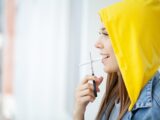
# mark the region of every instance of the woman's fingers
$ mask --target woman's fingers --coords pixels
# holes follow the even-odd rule
[[[89,89],[82,90],[80,94],[80,98],[81,97],[89,95],[93,97],[94,98],[95,97],[93,91],[93,85],[90,84],[88,88]]]
[[[79,104],[86,106],[89,102],[93,102],[95,99],[94,91],[94,87],[92,83],[88,82],[91,80],[95,80],[96,84],[96,91],[98,92],[100,91],[99,88],[98,88],[101,83],[103,79],[103,77],[99,77],[99,78],[95,76],[90,75],[86,75],[88,76],[85,76],[83,80],[79,86],[77,87],[76,96],[77,106],[78,104],[81,105]]]
[[[102,83],[103,79],[102,75],[101,77],[97,78],[95,81],[97,86],[98,86]]]
[[[84,88],[81,88],[81,90],[86,89],[91,86],[91,87],[93,91],[94,94],[94,87],[92,83],[92,86],[87,84],[90,82],[88,81],[92,80],[97,81],[96,88],[96,92],[99,92],[100,91],[97,84],[100,84],[101,81],[103,81],[95,76],[90,75],[86,75],[84,78],[84,79],[81,84],[83,87]],[[84,85],[85,86],[83,86],[83,85]]]
[[[98,78],[95,76],[87,75],[79,85],[76,90],[75,99],[76,97],[75,107],[75,111],[78,113],[84,113],[87,105],[88,105],[89,102],[93,102],[95,99],[94,91],[94,87],[92,83],[91,83],[88,81],[92,80],[90,81],[95,80],[96,84],[96,90],[98,93],[99,89],[98,87],[102,81],[102,78]]]
[[[87,84],[83,84],[80,88],[80,90],[84,90],[89,88],[93,90],[93,85],[90,83],[85,83]]]
[[[96,99],[91,96],[85,96],[80,99],[79,100],[79,104],[83,104],[83,103],[87,104],[88,102],[92,102]]]
[[[96,85],[100,85],[103,80],[103,77],[102,76],[98,78],[99,77],[88,75],[86,75],[82,82],[82,84],[84,84],[88,82],[90,80],[95,80],[96,81]]]
[[[89,89],[86,89],[86,90],[79,92],[76,97],[77,101],[77,103],[81,105],[85,105],[86,106],[89,102],[93,102],[95,99],[93,92]]]
[[[89,80],[96,80],[98,78],[96,76],[86,75],[83,80],[82,83],[83,84],[88,83]]]
[[[80,90],[84,90],[89,88],[93,90],[94,92],[94,88],[93,84],[89,83],[87,83],[83,85],[80,87]],[[96,91],[99,92],[100,90],[96,84]]]

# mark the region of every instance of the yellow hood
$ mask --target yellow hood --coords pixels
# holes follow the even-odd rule
[[[153,76],[157,71],[160,65],[160,0],[123,0],[100,10],[99,12],[102,22],[107,30],[109,34],[114,51],[124,80],[125,85],[127,89],[131,102],[129,109],[130,110],[132,109],[138,98],[141,91],[146,84]]]

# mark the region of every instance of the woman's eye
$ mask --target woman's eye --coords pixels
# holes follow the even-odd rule
[[[101,33],[104,34],[102,35],[109,36],[108,33]]]
[[[104,32],[99,32],[99,35],[109,36],[109,34]]]

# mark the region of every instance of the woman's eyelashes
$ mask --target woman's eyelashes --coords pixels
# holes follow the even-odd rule
[[[101,35],[109,36],[108,33],[104,32],[99,32],[100,36]]]
[[[108,33],[102,32],[103,35],[108,36],[109,36]]]

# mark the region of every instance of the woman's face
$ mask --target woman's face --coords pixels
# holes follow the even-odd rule
[[[102,62],[104,65],[104,71],[108,73],[117,72],[119,71],[119,69],[117,61],[113,50],[109,36],[105,28],[104,27],[103,25],[102,28],[101,28],[99,33],[100,35],[99,39],[98,40],[95,45],[95,47],[99,49],[100,50],[100,54],[102,57]]]

